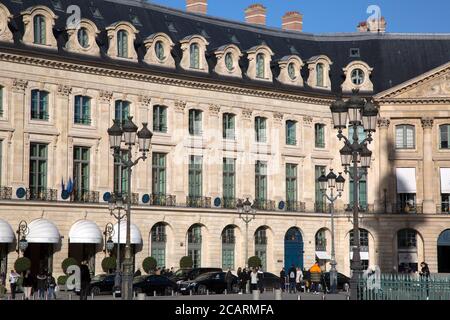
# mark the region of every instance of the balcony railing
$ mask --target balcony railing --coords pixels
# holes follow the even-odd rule
[[[256,199],[254,202],[254,208],[258,210],[269,211],[275,211],[275,201],[271,200],[266,200]]]
[[[291,212],[305,212],[305,204],[304,202],[292,201],[287,201],[286,204],[286,211]]]
[[[165,242],[167,241],[167,237],[166,234],[153,234],[153,232],[151,238],[152,242],[166,243]]]
[[[437,205],[436,212],[439,214],[450,214],[450,203],[448,202],[442,202],[441,204]]]
[[[12,187],[0,187],[0,200],[11,200],[12,196]]]
[[[150,197],[150,205],[155,206],[166,206],[171,207],[176,206],[176,196],[174,195],[153,194],[152,194]]]
[[[83,192],[79,192],[81,193],[76,192],[73,194],[72,195],[70,199],[71,202],[82,203],[99,203],[99,192],[97,191],[87,191]]]
[[[38,201],[57,201],[57,190],[55,189],[43,189],[35,190],[28,188],[26,191],[26,198],[27,200]]]
[[[316,213],[329,213],[330,211],[330,207],[327,203],[323,202],[324,203],[315,203],[314,208]]]
[[[240,201],[242,204],[243,200],[244,199],[232,198],[222,198],[222,208],[229,209],[237,209],[237,205]]]
[[[196,208],[210,208],[211,206],[211,199],[210,197],[192,196],[187,196],[186,201],[186,205],[187,207]]]
[[[374,213],[374,205],[372,204],[365,204],[361,205],[360,203],[358,210],[360,213]],[[352,212],[353,210],[353,204],[346,204],[345,207],[345,211],[348,212]]]
[[[397,203],[392,207],[395,209],[395,213],[404,214],[419,214],[423,213],[423,208],[422,204],[412,203]]]
[[[267,236],[255,236],[255,244],[258,245],[266,245],[268,241],[267,240]]]
[[[235,244],[235,240],[236,240],[235,236],[227,235],[226,236],[222,236],[222,243],[225,244]]]
[[[191,244],[198,244],[202,243],[202,236],[200,235],[188,235],[188,243]]]

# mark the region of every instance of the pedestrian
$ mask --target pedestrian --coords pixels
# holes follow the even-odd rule
[[[238,276],[240,283],[239,281],[240,287],[240,293],[241,291],[244,295],[246,293],[247,277],[247,271],[245,267],[240,273]]]
[[[286,272],[284,266],[280,272],[280,286],[283,292],[285,291],[286,277]]]
[[[225,280],[227,284],[227,293],[232,293],[232,285],[234,278],[232,274],[231,269],[228,269],[228,271],[225,276]]]
[[[169,270],[169,275],[167,276],[172,277],[174,274],[174,267],[171,267],[170,272]]]
[[[429,285],[428,283],[430,279],[430,271],[427,263],[425,262],[423,262],[419,265],[421,266],[421,270],[419,274],[421,278],[425,280],[426,282],[426,290],[427,300],[429,300]]]
[[[15,295],[18,281],[20,277],[20,275],[19,274],[14,271],[16,270],[11,270],[9,277],[9,281],[11,290],[11,297],[14,301],[15,299]]]
[[[56,281],[54,277],[53,278],[52,273],[48,273],[47,278],[47,299],[50,300],[56,300],[55,287],[56,289]]]
[[[32,290],[34,282],[34,280],[30,270],[27,270],[24,276],[23,280],[22,285],[24,289],[25,300],[29,300],[32,294]]]
[[[86,261],[83,261],[80,267],[80,278],[81,276],[80,282],[81,286],[80,295],[80,300],[87,300],[87,297],[89,290],[91,280],[90,273],[88,266]]]
[[[258,290],[258,274],[256,268],[252,268],[252,270],[250,274],[250,286],[251,292]]]
[[[296,288],[297,292],[301,292],[301,286],[303,278],[303,274],[302,270],[298,267],[297,266],[296,275]]]
[[[309,270],[312,284],[312,290],[314,294],[319,294],[319,288],[321,280],[321,277],[322,271],[317,261]]]
[[[262,270],[262,266],[261,266],[257,269],[258,279],[258,286],[261,293],[265,292],[264,291],[264,272]]]
[[[289,275],[288,273],[289,281],[289,293],[295,293],[296,275],[296,269],[294,264],[293,263],[291,267],[289,270]]]
[[[39,299],[43,300],[44,298],[45,300],[45,296],[47,289],[47,273],[44,271],[42,271],[38,274],[37,279],[37,288]]]

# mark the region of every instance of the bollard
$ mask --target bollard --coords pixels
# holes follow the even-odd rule
[[[252,292],[253,296],[253,300],[259,300],[260,298],[260,291],[258,290],[253,290]]]
[[[171,290],[171,296],[174,297],[174,290]]]
[[[192,296],[192,288],[190,291],[190,296]]]
[[[209,290],[207,290],[206,293],[207,297],[209,294]]]
[[[69,300],[72,300],[72,294],[70,292],[69,296]]]
[[[350,300],[350,295],[347,295],[347,300]]]
[[[301,296],[302,295],[298,294],[297,299],[298,300],[300,301],[301,300]]]
[[[144,293],[138,293],[137,297],[138,296],[137,300],[142,300],[140,301],[145,300],[146,300],[146,294]]]
[[[91,300],[94,300],[94,293],[91,293]]]
[[[154,291],[153,294],[154,297],[156,297],[156,291]]]
[[[276,289],[275,291],[274,289],[275,295],[275,300],[282,300],[282,291],[280,289]]]
[[[224,295],[227,295],[227,289],[224,290]]]
[[[326,300],[326,298],[325,294],[322,294],[322,300]]]

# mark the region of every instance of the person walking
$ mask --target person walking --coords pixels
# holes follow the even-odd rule
[[[228,270],[225,276],[225,280],[227,284],[227,294],[232,293],[232,285],[234,278],[230,268]]]
[[[245,294],[247,290],[247,279],[248,273],[246,268],[244,268],[241,273],[239,277],[240,281],[240,289],[243,294]]]
[[[321,277],[322,271],[317,261],[309,270],[312,284],[312,290],[314,294],[319,294],[319,288],[321,280]]]
[[[47,273],[43,271],[42,271],[38,274],[37,279],[37,288],[39,299],[43,300],[45,297],[47,289]]]
[[[425,299],[429,300],[429,285],[428,283],[430,279],[430,271],[427,263],[425,262],[423,262],[419,265],[421,266],[421,270],[419,274],[420,278],[425,280],[426,282],[426,292],[427,298]]]
[[[289,293],[295,293],[296,274],[296,269],[294,263],[289,270],[289,275],[288,273],[289,281]]]
[[[297,266],[296,275],[296,288],[297,292],[301,292],[301,286],[303,278],[303,274],[302,270],[298,267]]]
[[[53,273],[48,273],[47,278],[47,299],[50,300],[56,300],[55,287],[56,289],[56,281],[52,274]]]
[[[280,287],[284,293],[285,290],[286,278],[286,272],[284,266],[280,272]]]
[[[264,273],[262,269],[262,266],[261,266],[257,269],[258,277],[258,286],[261,293],[265,292],[264,291]]]
[[[19,274],[14,271],[16,270],[11,270],[9,277],[9,281],[11,290],[11,299],[15,300],[15,295],[18,281],[20,277],[20,275]]]
[[[22,285],[24,289],[25,300],[29,300],[32,294],[32,290],[34,282],[34,280],[33,278],[30,270],[27,270],[24,276]]]
[[[250,291],[252,292],[256,290],[258,290],[258,274],[256,268],[253,268],[250,274]]]
[[[239,290],[239,294],[243,294],[243,284],[244,280],[242,268],[240,266],[237,271],[238,282]]]
[[[83,261],[80,267],[80,274],[81,280],[80,278],[81,285],[80,296],[80,300],[87,300],[87,296],[89,292],[90,283],[91,281],[90,272],[86,261]]]

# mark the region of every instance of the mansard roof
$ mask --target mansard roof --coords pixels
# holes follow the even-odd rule
[[[164,70],[165,74],[172,72],[179,76],[231,83],[299,92],[304,91],[325,93],[307,86],[303,88],[293,88],[279,83],[276,79],[279,73],[277,61],[286,56],[297,55],[305,62],[312,57],[324,55],[330,58],[333,63],[330,76],[333,94],[339,92],[344,76],[342,69],[351,62],[356,60],[365,62],[374,69],[371,76],[375,93],[384,91],[450,61],[450,34],[392,34],[354,33],[317,35],[260,26],[182,11],[148,3],[143,0],[78,0],[74,3],[80,7],[82,17],[93,21],[100,31],[97,41],[102,51],[101,58],[87,56],[66,52],[63,48],[67,38],[65,27],[68,16],[66,9],[75,2],[71,0],[1,0],[15,17],[9,24],[15,39],[15,44],[0,44],[0,48],[29,50],[30,54],[47,54],[51,56],[58,55],[59,59],[75,59],[88,62],[97,62],[114,67],[136,67],[136,63],[113,60],[107,56],[108,42],[106,28],[111,25],[120,21],[128,21],[134,25],[139,32],[136,37],[135,45],[139,58],[138,67],[158,71],[163,70],[156,66],[150,66],[144,63],[145,49],[144,40],[151,35],[160,32],[167,34],[176,45],[172,53],[178,67],[172,71]],[[215,60],[214,50],[228,44],[236,44],[243,53],[256,46],[267,45],[274,53],[272,68],[274,78],[273,83],[256,83],[244,75],[243,79],[230,79],[213,73]],[[54,27],[54,34],[58,41],[58,53],[48,51],[44,48],[28,48],[20,42],[23,32],[23,24],[19,12],[37,5],[47,6],[59,17]],[[184,70],[179,67],[182,54],[180,47],[180,40],[196,34],[201,35],[209,42],[207,57],[210,73],[199,74]],[[244,56],[240,62],[242,70],[246,70],[248,63]],[[359,49],[360,56],[350,56],[351,49]],[[308,68],[302,68],[302,78],[307,79]]]

